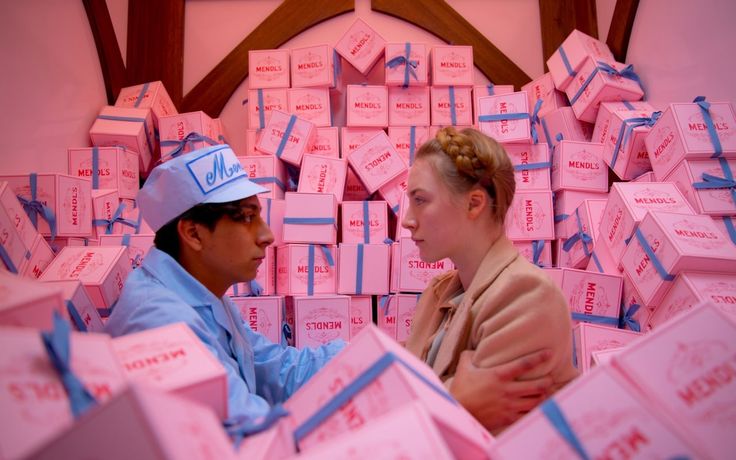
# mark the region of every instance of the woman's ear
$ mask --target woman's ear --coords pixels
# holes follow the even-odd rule
[[[490,198],[487,193],[479,188],[473,188],[468,194],[468,213],[470,218],[474,219],[486,212],[488,207]]]
[[[203,246],[199,229],[199,225],[190,220],[184,219],[180,219],[177,224],[177,230],[181,244],[195,251],[201,250]]]

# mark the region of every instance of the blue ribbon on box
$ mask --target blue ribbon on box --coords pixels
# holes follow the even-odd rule
[[[628,326],[629,329],[636,332],[641,332],[640,323],[633,317],[638,311],[641,307],[640,304],[630,304],[628,308],[622,307],[623,314],[619,322],[619,328],[623,329]]]
[[[276,155],[279,159],[282,154],[287,142],[290,135],[292,131],[297,118],[296,115],[291,115],[289,121],[285,130],[282,138],[276,151]]]
[[[599,273],[605,273],[603,268],[596,253],[595,254],[595,250],[592,250],[590,256],[591,254],[591,258],[594,262],[597,269]]]
[[[167,158],[174,158],[181,154],[187,146],[193,147],[194,142],[205,142],[211,146],[218,145],[217,141],[196,132],[190,132],[182,140],[166,140],[159,142],[162,147],[176,146],[172,151],[167,154]]]
[[[457,117],[455,105],[455,93],[454,86],[449,86],[448,89],[449,93],[450,105],[451,125],[456,127],[457,123]]]
[[[366,244],[370,243],[370,224],[369,205],[369,201],[365,200],[362,202],[363,222],[363,239]]]
[[[556,223],[561,222],[565,220],[569,217],[569,214],[564,214],[558,214],[554,216],[554,222]]]
[[[56,218],[52,210],[48,207],[42,204],[37,198],[37,173],[31,173],[29,176],[31,197],[30,201],[20,195],[16,195],[22,205],[24,210],[29,217],[36,230],[38,227],[38,215],[40,215],[49,225],[51,233],[51,240],[54,241],[56,234]]]
[[[270,198],[266,198],[266,221],[268,226],[270,227],[271,225],[271,219],[272,199]]]
[[[643,92],[643,86],[639,77],[633,70],[633,65],[629,65],[619,71],[610,65],[599,60],[595,68],[586,79],[576,93],[570,100],[570,104],[573,105],[579,98],[595,76],[600,72],[602,72],[612,76],[618,76],[635,81],[639,84]]]
[[[360,374],[349,384],[334,396],[317,411],[294,430],[294,437],[297,444],[322,424],[333,414],[385,372],[390,366],[395,364],[403,367],[408,370],[423,383],[453,404],[457,404],[454,398],[448,394],[446,390],[428,379],[395,354],[391,352],[387,352],[373,364]]]
[[[121,244],[126,247],[129,247],[130,243],[130,234],[123,234],[122,237]]]
[[[388,311],[390,304],[389,299],[390,301],[390,296],[388,295],[382,295],[379,301],[379,306],[382,310],[383,314],[384,317],[388,315]]]
[[[533,144],[538,144],[538,135],[537,126],[540,122],[538,113],[541,108],[543,103],[543,99],[539,98],[536,102],[531,116],[531,133]],[[546,133],[546,127],[545,129],[545,135]]]
[[[628,101],[624,100],[622,102],[627,109],[630,110],[635,110],[635,107]]]
[[[532,243],[532,249],[533,253],[532,256],[532,260],[533,264],[543,268],[543,264],[539,261],[542,254],[544,248],[545,242],[544,240],[533,240]]]
[[[736,227],[735,227],[731,216],[724,216],[723,219],[725,225],[730,238],[733,243],[736,244]]]
[[[409,158],[409,163],[410,167],[413,164],[416,147],[416,126],[411,126],[410,129],[410,135]]]
[[[3,262],[8,270],[12,273],[17,274],[18,272],[17,268],[13,262],[4,246],[0,244],[0,258]]]
[[[660,276],[664,281],[672,281],[675,277],[667,272],[659,260],[641,231],[639,227],[635,231],[636,237],[642,248],[650,259],[653,265]]]
[[[564,242],[563,246],[563,250],[568,253],[578,241],[581,241],[584,253],[586,257],[590,257],[590,251],[587,245],[593,242],[593,241],[591,236],[583,230],[581,219],[579,213],[579,209],[575,209],[575,215],[577,222],[578,231],[571,237]]]
[[[624,148],[633,129],[640,126],[653,127],[656,122],[661,116],[663,112],[657,111],[658,112],[653,112],[651,117],[637,117],[624,119],[614,148],[611,163],[611,169],[615,166],[619,152],[623,148]]]
[[[550,152],[553,150],[552,138],[550,135],[545,119],[540,119],[541,123],[547,142]]]
[[[595,315],[587,314],[576,312],[572,312],[571,315],[572,320],[576,321],[593,323],[612,326],[617,327],[619,322],[618,317],[614,318],[600,315]]]
[[[706,101],[704,96],[698,96],[693,101],[699,107],[708,131],[709,136],[714,149],[714,153],[711,158],[721,157],[723,149],[710,113],[710,103]]]
[[[529,119],[531,116],[527,113],[508,113],[504,114],[482,115],[481,114],[478,118],[480,122],[491,122],[505,120],[518,120]]]
[[[576,74],[570,63],[563,46],[560,46],[558,49],[560,56],[567,71],[569,75],[569,76],[574,77]]]
[[[402,87],[407,88],[410,82],[410,74],[415,80],[419,80],[415,70],[419,63],[415,60],[410,60],[411,43],[407,42],[405,44],[405,52],[404,56],[397,56],[390,60],[384,65],[387,67],[393,69],[401,65],[405,65],[404,72],[404,81]]]
[[[92,149],[92,189],[96,190],[99,189],[99,149],[96,145]]]
[[[568,422],[564,414],[553,398],[550,398],[540,405],[540,410],[554,428],[567,443],[576,453],[580,459],[587,460],[591,458],[585,450],[581,442]]]
[[[495,95],[494,84],[492,83],[490,83],[486,86],[489,97],[490,96]]]
[[[235,448],[237,448],[245,437],[253,435],[268,430],[280,419],[290,414],[280,403],[273,406],[266,415],[257,422],[250,421],[244,416],[240,416],[228,419],[223,424],[226,431],[229,436],[233,441]]]
[[[70,366],[70,325],[62,318],[58,312],[54,310],[53,319],[53,331],[41,331],[41,337],[51,364],[59,376],[68,396],[72,413],[76,419],[86,411],[98,403],[84,386],[77,376],[73,372]]]
[[[281,180],[274,176],[264,176],[266,177],[261,177],[249,178],[251,182],[259,184],[267,184],[272,183],[284,192],[286,190],[286,186]]]
[[[720,177],[705,173],[702,174],[703,182],[693,183],[693,187],[698,190],[707,189],[730,189],[731,198],[736,206],[736,180],[735,180],[728,161],[724,158],[718,158],[718,161],[725,177]]]
[[[261,89],[257,89],[258,116],[259,118],[259,130],[265,128],[265,110],[263,90]]]
[[[134,122],[143,123],[144,133],[147,143],[150,152],[155,152],[150,138],[146,119],[138,117],[129,117],[109,115],[98,115],[97,119],[109,120],[114,121]]]
[[[138,95],[134,104],[134,108],[138,108],[141,103],[142,102],[145,95],[148,90],[150,83],[146,82],[148,83],[143,84],[141,90]]]
[[[335,224],[335,219],[326,217],[323,218],[319,217],[286,217],[282,220],[284,224],[293,224],[316,225],[322,225]]]
[[[333,82],[334,86],[338,86],[337,85],[338,78],[342,71],[341,60],[340,56],[333,47]]]
[[[308,251],[308,283],[307,294],[311,296],[314,294],[314,277],[315,259],[315,255],[314,244],[309,244]],[[334,260],[330,251],[325,245],[319,245],[327,262],[330,267],[334,267]]]
[[[248,282],[249,285],[250,295],[251,296],[257,297],[262,295],[263,291],[263,287],[254,279]]]
[[[94,226],[105,226],[105,234],[109,235],[112,234],[115,223],[120,223],[128,226],[132,228],[137,228],[137,223],[127,219],[122,218],[122,213],[125,208],[125,203],[121,202],[117,208],[111,219],[94,219],[92,222]]]
[[[514,170],[516,171],[535,170],[548,168],[552,167],[550,162],[540,162],[538,163],[530,163],[526,164],[514,165]]]
[[[578,366],[577,353],[577,348],[575,338],[573,335],[571,342],[572,340],[572,361],[573,365],[577,370]]]
[[[70,300],[66,300],[65,305],[70,318],[72,319],[77,329],[81,332],[87,332],[87,327],[80,315],[74,303]]]
[[[364,252],[364,244],[357,244],[356,281],[356,295],[361,295],[362,293],[363,270]]]

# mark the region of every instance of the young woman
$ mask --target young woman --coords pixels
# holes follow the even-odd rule
[[[571,327],[569,310],[560,291],[543,272],[520,255],[505,235],[504,220],[514,195],[515,185],[513,166],[501,144],[474,129],[456,130],[450,126],[441,130],[418,150],[408,181],[409,206],[401,224],[410,231],[424,261],[433,262],[449,257],[457,269],[433,279],[419,299],[407,348],[430,365],[456,398],[492,433],[497,434],[578,374],[572,364]]]

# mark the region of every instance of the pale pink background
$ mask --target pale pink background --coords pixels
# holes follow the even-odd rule
[[[88,129],[101,106],[106,103],[105,90],[94,41],[81,0],[29,0],[0,3],[0,61],[3,65],[0,81],[0,125],[4,131],[0,157],[0,173],[66,172],[66,147],[88,146]],[[712,100],[736,101],[736,89],[728,77],[736,72],[736,61],[730,58],[728,45],[736,43],[736,30],[729,24],[736,16],[736,2],[728,0],[648,0],[639,4],[628,56],[645,83],[649,101],[658,109],[668,102],[687,101],[702,93]],[[184,93],[188,91],[235,46],[282,2],[276,0],[187,0],[185,24]],[[538,0],[448,0],[450,4],[533,79],[543,73]],[[339,16],[309,30],[286,43],[284,48],[324,43],[334,44],[358,15],[389,41],[413,40],[438,45],[441,40],[425,31],[399,20],[370,10],[370,0],[355,0],[356,12]],[[245,153],[246,107],[241,104],[247,96],[247,80],[236,91],[221,114],[226,133],[236,152]],[[127,0],[107,0],[124,59],[126,54]],[[597,0],[599,35],[605,39],[616,0]],[[488,81],[476,70],[476,83],[483,84]]]

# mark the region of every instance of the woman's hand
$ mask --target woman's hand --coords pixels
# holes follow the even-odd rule
[[[515,359],[507,363],[488,368],[477,368],[472,362],[473,351],[467,350],[461,353],[454,377],[449,389],[454,398],[492,433],[513,423],[542,402],[547,396],[553,384],[551,377],[547,375],[531,380],[516,380],[522,375],[538,369],[551,358],[551,350],[544,349]]]

